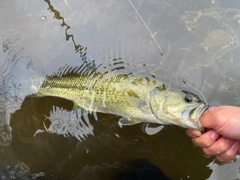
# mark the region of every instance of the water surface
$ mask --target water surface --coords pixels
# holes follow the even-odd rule
[[[64,69],[83,65],[87,70],[100,65],[99,70],[150,74],[155,75],[157,79],[163,79],[173,86],[183,86],[180,80],[185,80],[204,94],[210,104],[227,105],[240,105],[239,96],[239,52],[240,3],[236,1],[217,0],[189,1],[136,1],[106,0],[94,1],[84,0],[78,1],[72,0],[42,1],[38,0],[28,1],[14,1],[1,0],[0,5],[0,42],[2,46],[0,56],[0,114],[1,136],[0,140],[1,148],[1,168],[13,167],[25,169],[21,175],[37,177],[43,179],[116,179],[137,160],[142,159],[147,160],[160,169],[169,179],[233,179],[240,178],[238,170],[240,164],[238,160],[229,164],[220,165],[212,158],[206,157],[200,149],[193,146],[192,142],[185,134],[185,130],[175,126],[166,126],[157,134],[149,135],[144,132],[145,124],[120,128],[117,123],[120,117],[101,113],[86,115],[82,120],[74,115],[72,102],[60,98],[46,97],[41,98],[25,97],[38,91],[30,88],[29,77],[36,73],[43,76],[59,73]],[[61,132],[64,126],[60,122],[70,117],[79,122],[83,120],[88,127],[76,134],[71,128]],[[43,132],[33,136],[37,130],[47,128],[51,127],[57,131],[51,133]],[[44,172],[45,176],[36,173]],[[131,2],[136,9],[132,7]]]

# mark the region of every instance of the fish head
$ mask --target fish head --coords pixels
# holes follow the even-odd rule
[[[204,129],[198,119],[203,112],[208,108],[208,105],[203,101],[196,95],[190,92],[184,90],[176,89],[168,89],[164,86],[162,87],[158,87],[151,91],[150,94],[150,107],[152,112],[160,122],[158,123],[169,124],[173,124],[186,128],[196,129],[200,130],[204,130]]]

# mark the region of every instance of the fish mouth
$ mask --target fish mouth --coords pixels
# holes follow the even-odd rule
[[[205,103],[202,103],[201,105],[197,107],[197,119],[203,114],[205,110],[207,110],[209,106]]]
[[[206,110],[207,110],[209,106],[207,105],[205,104],[207,103],[203,103],[198,106],[192,109],[189,114],[189,117],[191,121],[195,126],[195,128],[193,127],[189,127],[191,128],[198,129],[202,131],[204,131],[204,127],[201,124],[199,120],[199,118],[205,111]],[[194,112],[197,111],[196,114],[195,118],[194,116]]]

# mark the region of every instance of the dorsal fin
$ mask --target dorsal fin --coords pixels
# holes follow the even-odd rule
[[[49,77],[60,77],[58,78],[69,76],[80,76],[78,75],[90,76],[96,73],[96,70],[102,65],[96,66],[95,61],[89,62],[84,61],[80,66],[76,66],[74,67],[68,64],[67,63],[64,67],[60,67],[58,71]]]
[[[108,64],[104,66],[101,64],[97,66],[95,62],[95,60],[89,61],[83,61],[83,62],[80,66],[76,66],[74,67],[68,64],[67,64],[63,67],[59,68],[57,72],[50,76],[48,77],[57,77],[59,78],[69,76],[80,76],[78,75],[87,76],[92,76],[96,74],[105,74],[114,71],[125,69],[124,65],[123,67],[124,62],[120,59],[122,58],[117,58],[115,59],[114,59]],[[119,74],[121,74],[120,72]]]

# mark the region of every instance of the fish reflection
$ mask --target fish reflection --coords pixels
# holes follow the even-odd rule
[[[78,112],[82,110],[80,109],[76,109],[72,111],[68,111],[62,108],[56,107],[54,106],[52,111],[50,112],[50,116],[46,117],[51,123],[49,127],[47,128],[44,123],[44,126],[48,133],[54,133],[59,135],[63,135],[65,137],[70,135],[75,137],[80,141],[84,140],[87,136],[91,134],[94,135],[93,132],[93,127],[90,123],[89,119],[88,118],[88,114],[84,112]],[[35,132],[34,136],[36,136],[36,134],[40,132],[44,132],[44,131],[40,129]]]

